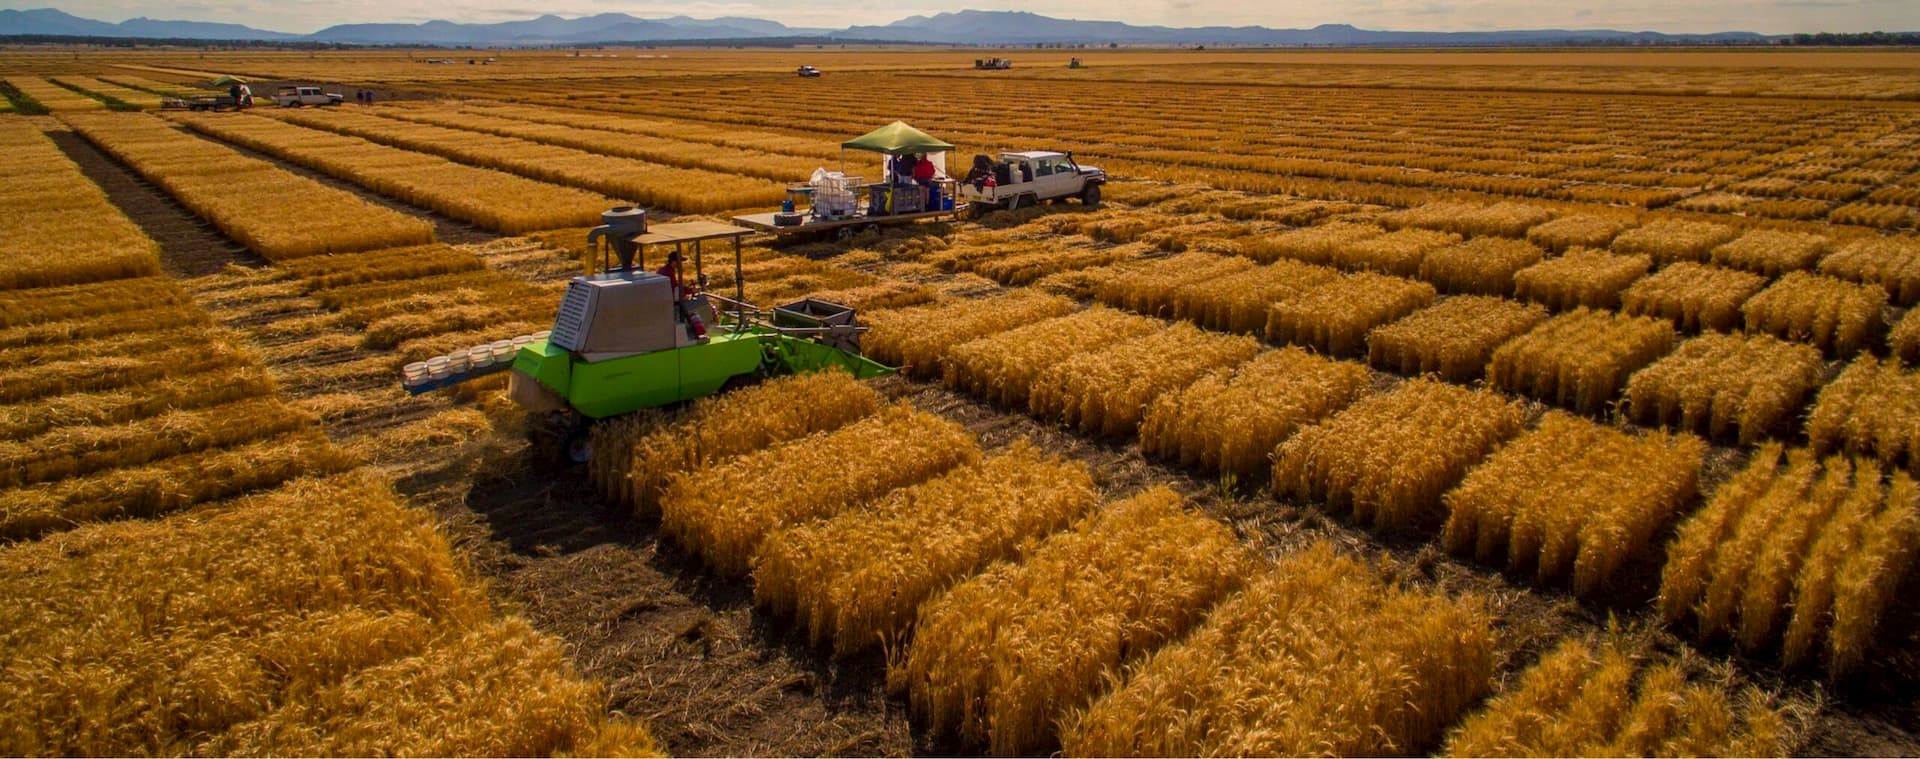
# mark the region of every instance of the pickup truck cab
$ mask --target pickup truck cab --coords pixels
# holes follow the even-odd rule
[[[340,104],[345,100],[342,94],[323,92],[318,86],[282,87],[273,98],[281,107],[296,107],[310,105],[322,106]]]
[[[984,208],[1014,209],[1048,201],[1077,198],[1089,206],[1100,203],[1102,185],[1108,180],[1105,172],[1097,167],[1079,165],[1069,153],[1045,151],[1002,153],[999,161],[991,165],[991,181],[972,173],[960,186],[960,196],[969,202]]]

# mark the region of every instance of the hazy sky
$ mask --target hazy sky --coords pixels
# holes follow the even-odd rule
[[[691,0],[677,3],[654,0],[415,0],[306,0],[299,2],[251,0],[0,0],[0,8],[26,9],[52,6],[79,16],[115,22],[134,17],[240,23],[267,30],[302,33],[344,22],[416,22],[437,19],[465,22],[519,20],[550,12],[569,17],[619,11],[640,17],[741,15],[772,19],[796,26],[842,27],[857,24],[884,24],[905,16],[965,8],[988,10],[1027,10],[1050,16],[1172,26],[1259,25],[1277,28],[1308,27],[1324,23],[1347,23],[1370,29],[1453,31],[1536,28],[1603,28],[1673,32],[1751,31],[1764,33],[1920,30],[1920,0],[1717,0],[1666,2],[1651,0],[1574,0],[1554,4],[1524,0],[1373,0],[1260,2],[1252,0],[1044,0],[1026,3],[987,0],[872,2],[868,0]]]

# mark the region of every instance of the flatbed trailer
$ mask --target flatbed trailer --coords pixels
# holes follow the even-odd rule
[[[733,216],[732,221],[735,225],[748,229],[780,236],[831,231],[856,231],[870,227],[888,226],[932,219],[958,219],[969,209],[969,203],[955,203],[953,208],[920,212],[875,216],[855,216],[833,219],[806,219],[797,224],[779,225],[774,222],[776,214],[771,212]]]

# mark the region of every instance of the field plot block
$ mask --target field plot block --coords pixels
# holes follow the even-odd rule
[[[1821,380],[1823,364],[1819,351],[1809,346],[1786,342],[1764,335],[1751,336],[1711,334],[1686,340],[1674,352],[1634,374],[1626,385],[1628,415],[1639,423],[1672,425],[1718,438],[1731,437],[1736,429],[1738,442],[1745,446],[1783,430]]]
[[[1489,385],[1565,406],[1586,414],[1601,414],[1633,373],[1672,350],[1676,333],[1667,321],[1581,309],[1552,319],[1497,349],[1489,366]]]

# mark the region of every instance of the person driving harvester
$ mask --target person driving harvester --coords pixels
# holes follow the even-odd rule
[[[691,339],[697,340],[705,335],[706,330],[699,317],[690,311],[687,305],[689,294],[682,286],[681,266],[684,258],[678,251],[668,254],[666,261],[655,273],[668,279],[678,320],[687,325],[688,334]]]

